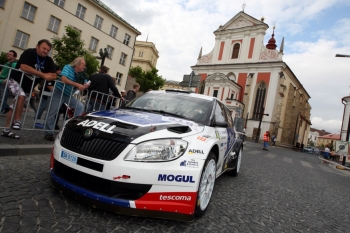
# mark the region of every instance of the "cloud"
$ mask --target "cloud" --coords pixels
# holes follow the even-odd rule
[[[284,60],[295,74],[311,97],[310,102],[312,107],[311,114],[313,127],[332,127],[333,132],[337,132],[340,128],[343,112],[342,97],[349,95],[350,58],[336,58],[334,54],[350,54],[350,17],[346,17],[346,7],[350,7],[349,0],[289,0],[285,1],[265,0],[252,0],[246,3],[245,13],[259,19],[264,15],[265,21],[270,27],[266,32],[265,45],[272,35],[272,26],[276,25],[275,37],[278,46],[283,36],[285,40]],[[173,0],[169,1],[163,0],[135,0],[131,1],[113,0],[101,0],[143,34],[136,39],[145,41],[148,34],[148,40],[155,44],[160,56],[157,65],[160,75],[167,80],[181,81],[184,74],[191,74],[190,66],[195,65],[201,47],[203,47],[203,55],[210,53],[215,46],[215,37],[213,33],[219,26],[224,24],[242,10],[242,4],[238,4],[228,0]],[[345,12],[345,16],[337,19],[337,15],[327,15],[330,9],[338,9],[340,8]],[[318,27],[314,26],[316,21]]]
[[[338,28],[329,31],[326,35],[315,42],[310,42],[298,41],[290,43],[287,40],[285,48],[287,52],[283,59],[293,71],[311,97],[310,101],[309,101],[312,108],[311,113],[312,116],[321,117],[327,122],[333,120],[336,122],[341,120],[343,116],[343,106],[341,102],[342,97],[349,95],[349,78],[350,68],[349,64],[350,60],[346,58],[341,58],[335,57],[335,54],[350,54],[350,46],[344,46],[343,42],[335,39],[338,37],[329,37],[329,35],[335,35],[342,30],[345,32],[346,23],[343,28]],[[322,32],[320,35],[323,36]]]
[[[340,134],[342,122],[341,120],[325,120],[320,117],[312,117],[311,122],[312,120],[312,126],[310,127],[321,130],[323,129],[328,132],[336,134]]]

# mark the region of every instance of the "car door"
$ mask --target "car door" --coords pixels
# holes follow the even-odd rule
[[[219,152],[218,165],[217,169],[218,171],[219,172],[226,168],[227,165],[226,160],[228,152],[228,138],[227,127],[228,123],[227,118],[225,111],[225,106],[221,103],[217,101],[216,100],[214,115],[214,123],[216,136],[219,141]],[[222,126],[226,124],[226,126]]]

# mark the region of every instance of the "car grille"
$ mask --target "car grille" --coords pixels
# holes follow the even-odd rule
[[[61,140],[61,145],[65,148],[75,152],[89,157],[110,161],[114,159],[127,147],[127,143],[114,140],[104,139],[106,138],[99,138],[85,139],[80,131],[75,131],[66,127],[64,130]]]
[[[111,197],[128,200],[136,200],[140,198],[144,195],[151,189],[152,185],[145,184],[141,184],[125,183],[116,181],[108,180],[90,175],[71,168],[55,160],[54,163],[54,173],[59,177],[70,183],[78,186],[84,189],[106,196]]]

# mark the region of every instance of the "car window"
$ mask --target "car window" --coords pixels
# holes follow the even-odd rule
[[[212,106],[212,101],[207,100],[190,96],[186,94],[159,93],[158,93],[147,93],[132,102],[126,105],[134,108],[156,111],[161,111],[166,112],[171,114],[175,114],[179,116],[199,123],[206,124],[208,117],[211,112]]]
[[[226,107],[224,107],[227,120],[228,126],[230,128],[234,127],[233,126],[233,122],[230,110]]]
[[[225,112],[224,107],[221,103],[217,102],[216,104],[215,111],[215,121],[218,122],[227,122],[226,120],[226,116]]]

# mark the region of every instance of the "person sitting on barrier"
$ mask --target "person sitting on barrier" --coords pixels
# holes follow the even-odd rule
[[[76,74],[85,70],[86,64],[84,58],[80,57],[76,57],[71,64],[65,65],[60,74],[61,78],[61,81],[56,81],[56,85],[53,92],[51,103],[49,107],[47,121],[44,128],[45,130],[45,134],[44,138],[50,141],[54,141],[54,134],[53,130],[55,125],[55,122],[59,109],[64,102],[70,107],[75,109],[74,116],[81,115],[84,111],[84,106],[77,98],[73,97],[76,87],[81,91],[83,91],[89,87],[88,83],[81,84],[77,82]]]
[[[108,99],[109,94],[109,90],[111,90],[112,91],[114,96],[120,98],[124,101],[124,99],[120,94],[113,81],[112,77],[108,74],[107,75],[108,69],[106,66],[102,65],[100,68],[98,73],[91,75],[89,79],[91,82],[90,86],[89,86],[88,90],[90,94],[88,103],[87,112],[102,110],[106,110],[107,99]]]
[[[42,129],[44,128],[44,124],[42,124],[36,121],[40,121],[42,115],[45,110],[46,110],[51,98],[50,99],[51,94],[49,94],[52,90],[55,84],[55,81],[49,81],[47,82],[42,82],[41,84],[41,88],[39,88],[40,92],[39,95],[41,99],[40,105],[37,113],[35,117],[35,122],[36,120],[35,127],[35,128]],[[61,68],[59,65],[55,65],[55,67],[57,78],[58,78],[61,72]],[[59,129],[58,124],[59,117],[57,117],[55,129],[57,130]],[[62,104],[61,109],[63,105],[64,104]],[[44,93],[41,92],[45,91],[44,92]]]
[[[2,132],[1,136],[19,139],[19,136],[12,132],[10,129],[14,105],[16,107],[13,120],[12,129],[19,130],[21,127],[21,118],[24,105],[29,99],[32,88],[36,86],[42,79],[49,81],[56,79],[55,67],[52,58],[48,56],[48,55],[53,45],[48,40],[44,39],[38,42],[35,48],[31,48],[24,51],[17,62],[16,69],[20,69],[22,72],[15,70],[11,72],[8,85],[8,89],[13,96],[15,97],[9,111],[6,116],[6,129]],[[23,79],[21,78],[24,71]]]
[[[10,70],[11,69],[6,67],[8,67],[15,68],[17,63],[16,57],[17,59],[17,54],[14,50],[10,50],[6,55],[7,61],[2,68],[1,66],[0,68],[1,72],[0,77],[0,101],[1,103],[0,112],[6,114],[10,109],[10,108],[7,103],[8,96],[9,92],[8,93],[8,88],[6,88],[6,83]]]

